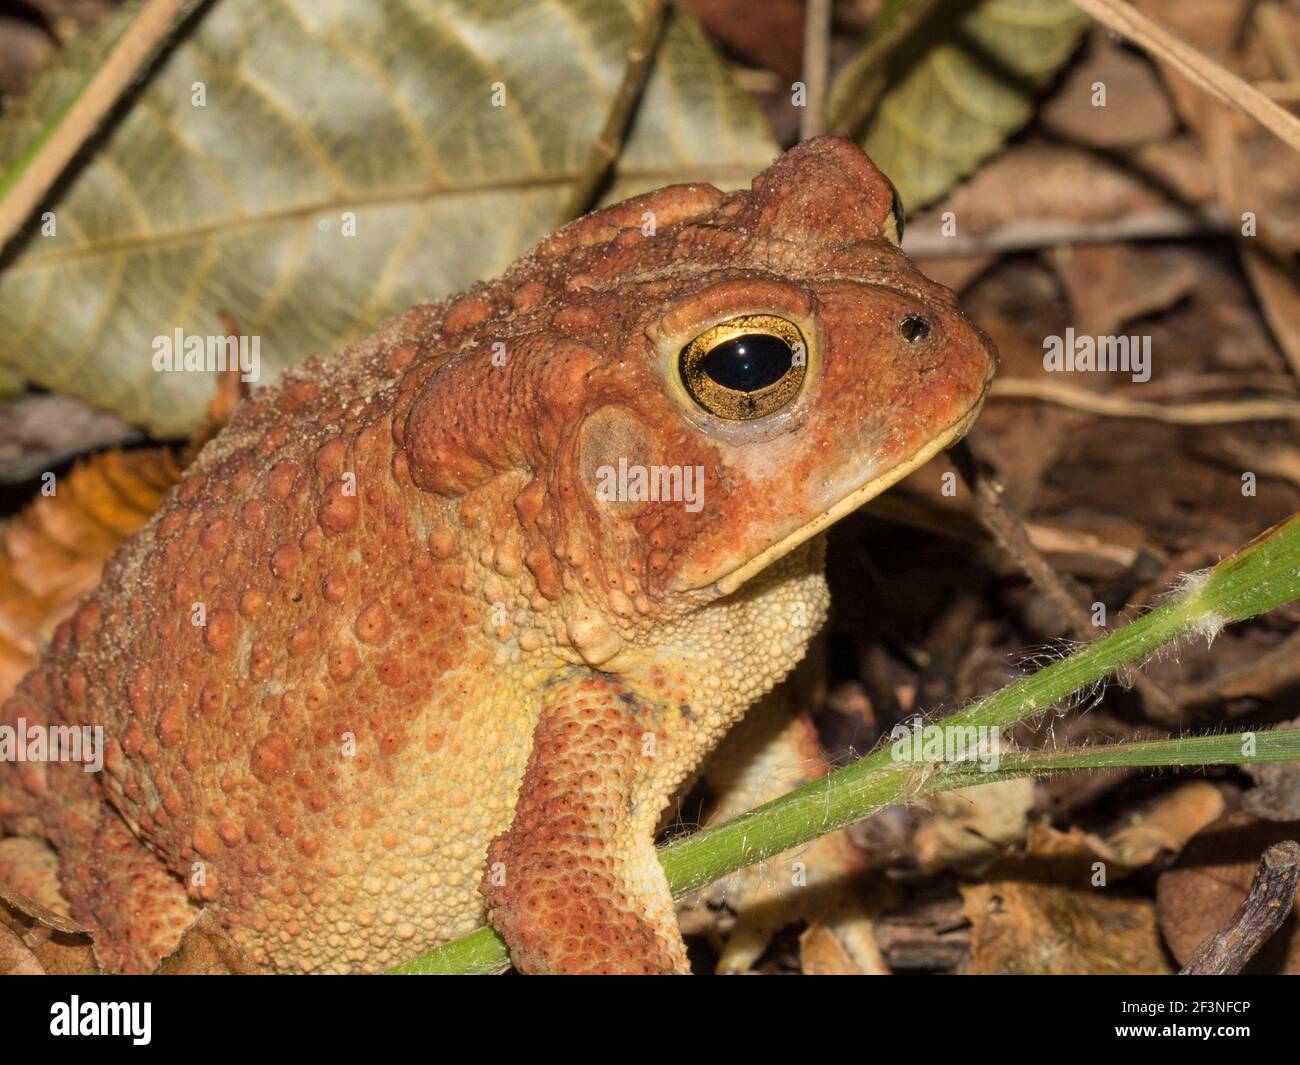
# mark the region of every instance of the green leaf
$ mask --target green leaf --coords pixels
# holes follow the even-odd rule
[[[997,768],[987,772],[970,763],[955,764],[930,780],[929,790],[938,791],[1029,776],[1040,777],[1061,773],[1122,768],[1141,768],[1234,765],[1300,761],[1300,728],[1215,735],[1189,736],[1160,740],[1120,743],[1090,747],[1019,751],[1002,754]]]
[[[259,336],[264,381],[292,363],[368,334],[384,317],[422,300],[439,298],[499,272],[551,228],[620,80],[641,9],[638,0],[367,0],[222,0],[200,15],[192,32],[166,56],[140,95],[52,202],[57,235],[32,234],[0,278],[0,363],[51,389],[80,396],[162,434],[182,434],[199,419],[214,387],[207,373],[154,373],[152,341],[156,336],[224,334],[219,312],[229,312],[243,333]],[[734,187],[745,182],[777,152],[757,108],[729,82],[723,66],[694,24],[678,13],[671,19],[609,194],[611,200],[674,181],[701,180]],[[15,122],[0,125],[0,159],[10,162],[85,76],[61,66]],[[492,106],[493,86],[503,83],[507,107]],[[355,215],[356,236],[341,234],[348,212]],[[207,106],[191,103],[200,82]]]
[[[832,89],[829,108],[831,129],[851,128],[874,161],[891,177],[910,211],[935,201],[1003,144],[1006,138],[1030,118],[1035,97],[1075,50],[1088,18],[1069,0],[965,0],[938,3],[932,16],[921,19],[898,47],[874,48],[870,37],[865,50],[839,74]],[[892,0],[871,29],[878,38],[891,33],[922,0]],[[878,101],[864,128],[855,128],[854,113],[865,97]]]
[[[6,399],[22,394],[25,389],[25,383],[22,378],[0,366],[0,399]]]

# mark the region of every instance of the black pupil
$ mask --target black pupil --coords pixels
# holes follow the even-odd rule
[[[793,353],[789,344],[777,336],[761,333],[751,333],[734,337],[713,347],[699,363],[699,369],[717,384],[738,392],[756,392],[777,382],[788,372],[792,364]]]
[[[929,323],[924,317],[917,315],[907,315],[901,323],[901,331],[904,338],[909,342],[916,342],[924,339],[929,335],[930,329]]]

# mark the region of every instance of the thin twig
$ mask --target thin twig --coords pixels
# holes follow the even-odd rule
[[[587,212],[592,206],[606,174],[621,152],[626,132],[637,103],[663,28],[666,6],[665,0],[647,0],[636,37],[627,53],[623,79],[612,101],[603,126],[592,142],[581,172],[557,223],[561,226]]]
[[[1132,40],[1177,70],[1189,80],[1222,102],[1253,118],[1295,150],[1300,152],[1300,120],[1246,82],[1179,38],[1123,0],[1074,0],[1077,6],[1112,30]]]
[[[195,0],[147,0],[93,75],[88,79],[64,114],[38,136],[36,143],[3,180],[3,197],[0,201],[0,250],[14,237],[81,148],[189,10],[195,6]]]
[[[999,545],[1064,618],[1073,636],[1082,642],[1090,643],[1106,632],[1106,628],[1095,625],[1090,614],[1066,585],[1062,578],[1034,545],[1023,523],[1006,507],[1001,498],[1001,488],[965,440],[949,448],[949,455],[973,493],[977,517]],[[1173,720],[1177,709],[1168,695],[1144,674],[1134,673],[1131,678],[1142,695],[1147,711],[1164,720]]]
[[[1066,219],[1040,218],[1018,219],[985,234],[955,234],[947,236],[940,232],[938,215],[927,214],[909,222],[903,248],[912,258],[958,258],[1055,247],[1065,244],[1086,244],[1127,242],[1137,240],[1165,240],[1226,233],[1231,227],[1227,214],[1215,207],[1178,207],[1170,206],[1138,211],[1112,220],[1078,222]]]
[[[1296,896],[1297,874],[1300,870],[1300,844],[1287,840],[1269,847],[1264,853],[1247,896],[1224,928],[1206,938],[1197,948],[1187,966],[1181,970],[1180,975],[1237,975],[1262,946],[1280,927],[1291,911]]]
[[[1171,424],[1186,425],[1228,424],[1266,420],[1300,420],[1300,402],[1281,399],[1257,399],[1170,404],[1160,404],[1092,390],[1060,382],[1012,377],[995,380],[990,392],[991,397],[1001,399],[1034,399],[1085,412],[1110,417],[1153,420]]]
[[[970,542],[989,535],[987,529],[977,521],[972,513],[937,504],[923,497],[911,497],[898,490],[874,498],[864,505],[863,512],[881,520],[961,542]],[[1031,544],[1042,554],[1067,554],[1113,565],[1122,570],[1128,570],[1138,559],[1139,549],[1122,544],[1107,542],[1092,534],[1043,523],[1025,522],[1024,528]]]
[[[1244,440],[1229,437],[1218,442],[1218,447],[1229,464],[1237,465],[1243,471],[1249,470],[1261,475],[1288,481],[1300,487],[1300,449],[1293,446],[1277,445],[1261,449],[1257,442],[1248,443]]]
[[[1300,397],[1300,385],[1290,373],[1259,371],[1219,371],[1193,374],[1161,381],[1153,380],[1143,385],[1144,391],[1153,396],[1177,396],[1215,391],[1239,391],[1243,389],[1274,392],[1293,397]]]
[[[1009,511],[1001,499],[1001,487],[977,458],[964,440],[951,448],[949,453],[974,496],[977,514],[981,522],[1004,550],[1063,615],[1074,635],[1081,640],[1091,641],[1099,634],[1090,617],[1043,556],[1032,544],[1024,527],[1018,518]]]
[[[805,16],[804,32],[803,73],[806,95],[801,121],[801,141],[821,135],[825,128],[831,21],[831,0],[808,0]]]

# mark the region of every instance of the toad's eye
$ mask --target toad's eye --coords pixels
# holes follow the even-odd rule
[[[738,316],[712,327],[683,348],[679,360],[680,375],[691,398],[705,411],[722,418],[748,421],[764,417],[786,406],[799,391],[807,367],[807,347],[799,327],[779,316],[758,314]]]

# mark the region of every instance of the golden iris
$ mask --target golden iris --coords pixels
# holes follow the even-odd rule
[[[754,420],[769,415],[787,405],[799,391],[807,369],[807,345],[799,328],[785,318],[768,314],[741,315],[713,326],[682,348],[679,361],[681,377],[689,394],[700,407],[716,416],[732,420]]]

